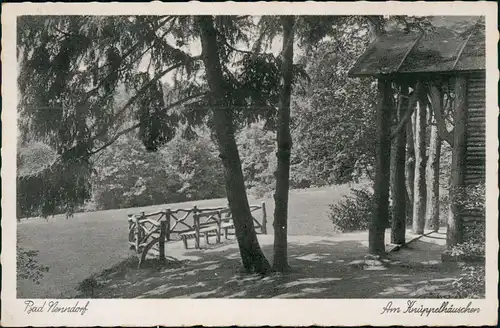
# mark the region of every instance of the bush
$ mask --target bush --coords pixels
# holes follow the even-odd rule
[[[483,298],[485,297],[485,265],[467,265],[461,264],[462,272],[459,278],[455,280],[452,284],[453,290],[454,288],[453,298],[464,298],[468,299]]]
[[[17,246],[17,254],[16,258],[17,262],[17,280],[32,280],[35,284],[40,284],[40,280],[45,273],[49,271],[49,267],[42,265],[36,260],[36,256],[38,255],[38,251],[34,250],[29,250],[19,247],[19,243]],[[19,242],[19,235],[18,237],[18,244]]]
[[[65,213],[69,216],[82,205],[85,200],[89,199],[91,186],[88,181],[92,173],[89,164],[84,160],[60,157],[52,147],[40,142],[32,142],[27,144],[18,146],[17,159],[17,219],[29,217],[41,217],[46,218],[50,215]]]
[[[96,277],[96,273],[88,278],[79,283],[76,289],[77,291],[82,292],[85,297],[88,297],[93,298],[95,295],[96,290],[97,290],[103,286],[97,281]]]
[[[484,262],[485,254],[485,219],[476,221],[473,225],[466,225],[464,228],[464,241],[461,243],[453,246],[443,253],[443,260],[447,261]],[[484,184],[477,184],[479,185],[470,186],[458,191],[458,197],[457,202],[465,210],[473,210],[482,212],[484,218],[485,206],[485,188]]]
[[[456,245],[451,248],[449,252],[450,256],[465,261],[475,261],[479,259],[484,258],[485,254],[485,243],[477,243],[470,241],[466,241]]]
[[[443,261],[466,262],[484,262],[485,256],[485,224],[482,222],[478,222],[473,226],[469,226],[465,228],[465,232],[466,240],[459,244],[453,246],[447,250],[443,254]]]
[[[335,229],[341,232],[347,232],[359,230],[365,230],[369,228],[369,226],[373,211],[374,196],[372,191],[365,188],[363,189],[352,189],[352,195],[344,196],[340,202],[330,205],[330,212],[329,216],[335,227]]]

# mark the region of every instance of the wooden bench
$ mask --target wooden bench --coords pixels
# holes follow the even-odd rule
[[[233,218],[229,216],[229,209],[218,210],[218,211],[195,214],[193,216],[194,221],[193,230],[187,231],[179,234],[186,249],[188,248],[187,239],[195,239],[195,248],[199,249],[200,247],[199,241],[202,233],[206,244],[209,244],[209,237],[210,233],[215,233],[216,237],[216,243],[221,243],[221,239],[222,231],[224,231],[224,238],[228,240],[228,230],[234,228]],[[205,218],[205,222],[199,223],[202,218]],[[225,212],[226,216],[222,217]]]
[[[234,223],[228,206],[227,208],[219,209],[214,211],[196,212],[193,216],[194,223],[192,229],[179,234],[183,242],[186,249],[188,248],[188,239],[194,239],[196,249],[200,249],[200,238],[202,234],[206,244],[209,244],[209,235],[215,233],[216,239],[216,243],[221,243],[222,235],[223,231],[225,239],[228,239],[228,229],[234,229]],[[264,202],[260,205],[250,205],[250,211],[253,212],[257,210],[262,210],[262,222],[260,222],[252,216],[254,227],[260,230],[262,234],[267,234],[266,225],[267,218],[266,215],[265,203]]]

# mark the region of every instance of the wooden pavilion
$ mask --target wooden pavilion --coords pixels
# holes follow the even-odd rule
[[[388,215],[388,207],[390,164],[392,117],[397,114],[402,125],[405,116],[416,103],[408,93],[411,89],[419,100],[426,99],[436,118],[440,137],[452,146],[452,167],[450,188],[461,188],[485,182],[485,48],[485,36],[484,21],[482,17],[455,17],[430,18],[432,29],[417,32],[389,31],[378,37],[359,58],[348,74],[353,77],[374,77],[378,80],[377,131],[376,177],[374,189],[376,202],[372,226],[370,230],[370,253],[378,253],[384,248],[383,231],[385,230],[384,221]],[[478,209],[465,209],[455,203],[452,197],[447,225],[447,245],[451,246],[464,240],[464,227],[485,219],[484,212]],[[450,131],[441,115],[446,94],[454,97],[454,128]],[[404,164],[398,164],[394,170],[400,188],[395,191],[404,192]],[[405,129],[401,129],[400,135],[395,137],[396,151],[404,154],[405,142]],[[394,101],[394,89],[407,100],[404,106]],[[393,225],[393,230],[398,228],[404,237],[404,227],[397,227]],[[406,114],[403,107],[408,107]]]

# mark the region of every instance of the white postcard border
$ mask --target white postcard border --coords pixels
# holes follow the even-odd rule
[[[283,3],[276,2],[242,3],[158,3],[42,3],[2,4],[2,151],[2,258],[2,326],[94,326],[205,325],[210,326],[233,325],[444,325],[492,325],[497,323],[498,247],[497,235],[498,227],[498,212],[497,208],[498,192],[498,128],[497,85],[498,77],[496,44],[498,40],[496,2],[382,2]],[[135,15],[160,13],[181,14],[310,14],[333,15],[399,14],[418,15],[486,15],[487,55],[486,65],[487,105],[486,121],[487,173],[486,185],[487,191],[486,300],[450,300],[420,299],[414,300],[426,307],[439,307],[443,301],[448,301],[456,307],[465,306],[470,302],[482,311],[478,314],[433,314],[427,315],[405,314],[381,314],[383,306],[390,301],[405,310],[407,299],[321,299],[303,300],[262,299],[256,300],[225,299],[193,300],[181,299],[147,300],[115,299],[111,300],[32,300],[38,303],[57,301],[66,306],[74,305],[77,301],[82,305],[89,301],[88,310],[84,315],[72,313],[25,313],[25,299],[16,299],[16,237],[16,130],[17,85],[16,34],[16,17],[20,15],[61,14]]]

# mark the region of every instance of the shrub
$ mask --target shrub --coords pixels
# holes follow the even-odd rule
[[[335,204],[330,205],[330,212],[329,216],[337,230],[341,232],[345,232],[368,229],[370,222],[373,210],[374,196],[372,191],[365,188],[361,189],[352,189],[352,194],[343,197],[341,201]]]
[[[453,246],[443,254],[443,260],[452,261],[458,261],[473,262],[484,261],[485,253],[485,224],[484,220],[480,220],[471,225],[464,226],[464,242]],[[484,184],[477,184],[479,185],[470,186],[458,191],[457,203],[464,209],[478,210],[484,214],[485,208],[485,188]]]
[[[40,284],[40,280],[45,273],[49,271],[49,267],[42,265],[36,260],[36,256],[38,255],[38,251],[34,250],[29,250],[22,248],[17,245],[17,258],[16,256],[17,263],[17,276],[18,280],[32,280],[35,284]],[[19,243],[19,236],[18,241]]]
[[[95,295],[96,290],[97,290],[103,286],[98,282],[98,281],[95,274],[83,280],[83,281],[79,283],[76,289],[77,291],[82,292],[85,297],[88,297],[93,298]]]
[[[478,209],[484,211],[485,209],[485,201],[486,191],[484,183],[477,184],[468,186],[459,192],[459,197],[458,201],[460,205],[464,207],[464,209]]]
[[[486,238],[485,237],[485,222],[476,222],[474,225],[465,227],[464,234],[466,238],[466,240],[472,243],[477,244],[482,244],[484,248],[484,246]]]
[[[454,292],[452,298],[485,298],[485,265],[467,265],[461,264],[462,272],[459,278],[453,281],[452,285]]]
[[[448,261],[454,261],[458,262],[462,261],[467,262],[483,262],[485,257],[485,224],[482,222],[478,222],[473,226],[469,226],[465,228],[465,232],[466,240],[463,242],[453,246],[447,250],[443,254],[443,260]]]
[[[459,258],[465,261],[474,259],[484,258],[485,254],[485,247],[484,243],[477,243],[470,241],[465,241],[465,242],[458,244],[454,246],[450,249],[450,255],[453,257]]]

